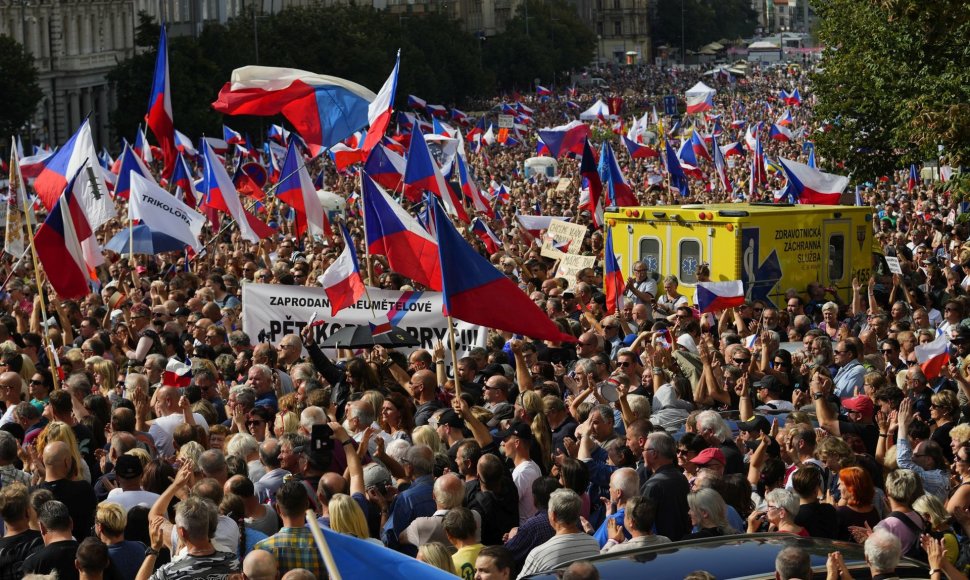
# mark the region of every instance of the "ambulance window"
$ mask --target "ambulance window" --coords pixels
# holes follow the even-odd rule
[[[698,240],[685,239],[680,242],[679,249],[679,272],[678,276],[681,283],[692,284],[696,284],[697,280],[697,268],[701,261],[701,244]]]
[[[652,238],[645,238],[640,240],[639,245],[639,260],[646,264],[648,271],[652,274],[660,272],[661,244],[660,239]]]
[[[844,276],[845,240],[844,234],[832,234],[829,238],[829,257],[828,266],[829,270],[828,275],[829,280],[833,281],[842,280]]]

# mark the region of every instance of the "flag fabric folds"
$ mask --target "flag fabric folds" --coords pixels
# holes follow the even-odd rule
[[[374,99],[368,106],[368,122],[370,126],[368,130],[362,148],[364,156],[377,145],[383,137],[390,122],[398,79],[400,63],[400,48],[397,55],[395,64],[390,75]]]
[[[206,221],[204,217],[157,185],[152,179],[132,171],[129,176],[131,184],[131,195],[129,205],[129,215],[131,220],[139,220],[152,231],[165,234],[182,242],[197,252],[202,249],[199,236]]]
[[[74,185],[80,173],[75,173],[62,194],[51,209],[45,221],[38,230],[34,238],[34,243],[38,258],[44,266],[49,282],[60,297],[66,299],[80,298],[89,294],[89,275],[82,243],[93,235],[93,231],[78,200]]]
[[[912,192],[916,187],[919,183],[919,176],[915,164],[911,164],[909,169],[909,173],[907,181],[907,192]]]
[[[454,227],[441,209],[436,207],[434,213],[443,297],[443,314],[471,323],[528,336],[538,339],[573,343],[576,339],[570,334],[563,333],[555,323],[546,316],[516,284],[499,271],[486,259],[473,250]]]
[[[472,231],[484,244],[489,255],[496,253],[503,245],[501,241],[482,219],[476,217],[472,222]]]
[[[659,152],[655,148],[639,144],[633,141],[626,136],[622,137],[623,142],[626,147],[629,154],[632,159],[638,159],[655,158],[659,157]]]
[[[603,281],[606,298],[606,314],[613,314],[622,308],[622,300],[624,289],[624,278],[617,258],[613,250],[612,228],[607,227],[604,249],[604,272]]]
[[[85,119],[73,136],[55,153],[44,161],[44,167],[33,184],[34,189],[44,206],[49,210],[57,203],[69,180],[77,175],[76,184],[79,189],[75,200],[83,210],[92,229],[96,229],[116,216],[116,209],[108,194],[108,190],[94,145],[89,120]]]
[[[152,88],[146,116],[146,122],[159,144],[164,158],[164,168],[163,175],[170,176],[173,170],[177,154],[173,112],[171,101],[171,86],[170,82],[166,27],[163,22],[161,28]]]
[[[399,190],[402,184],[403,177],[406,167],[406,161],[404,157],[382,145],[372,150],[367,157],[364,166],[364,171],[380,186],[391,191]]]
[[[243,238],[253,243],[258,243],[261,236],[254,229],[242,205],[235,187],[230,179],[225,167],[207,143],[203,143],[203,149],[204,173],[202,181],[202,189],[206,205],[230,214],[235,219]]]
[[[598,169],[601,179],[606,190],[610,204],[615,207],[623,207],[640,205],[630,186],[625,180],[619,167],[612,149],[606,140],[602,145]]]
[[[391,269],[433,290],[441,291],[440,263],[438,256],[437,242],[418,222],[388,196],[389,195],[364,172],[361,202],[363,208],[368,250],[371,254],[385,255]]]
[[[540,138],[548,150],[550,156],[557,158],[567,153],[582,154],[585,140],[589,137],[590,127],[583,122],[574,120],[565,125],[549,128],[540,129],[538,133]]]
[[[368,105],[377,98],[374,93],[359,84],[343,79],[295,69],[255,66],[246,66],[233,71],[230,81],[223,86],[213,107],[224,114],[269,116],[282,113],[310,145],[328,148],[345,139],[368,124]]]
[[[457,217],[465,223],[470,223],[468,216],[458,198],[448,185],[443,176],[440,169],[431,154],[420,128],[415,127],[411,140],[404,177],[404,194],[413,202],[420,200],[422,191],[429,191],[441,198],[449,214]]]
[[[155,182],[149,170],[126,142],[121,158],[121,162],[116,183],[114,192],[116,197],[128,199],[131,186],[130,174],[133,172]],[[172,171],[178,168],[176,158],[176,164]]]
[[[838,205],[843,192],[850,182],[848,177],[821,172],[806,165],[789,160],[780,158],[780,162],[788,179],[788,184],[785,191],[788,196],[803,204]]]
[[[949,345],[950,341],[948,333],[942,333],[935,338],[932,342],[916,346],[915,351],[916,357],[922,371],[928,381],[932,381],[938,377],[943,367],[947,365],[949,361]]]
[[[670,181],[670,187],[677,188],[681,196],[685,197],[689,195],[689,184],[688,179],[681,166],[676,154],[670,144],[669,140],[665,140],[666,158],[666,167]]]
[[[584,149],[580,164],[580,175],[587,181],[588,197],[588,205],[586,206],[589,211],[595,226],[602,226],[604,222],[602,194],[603,186],[599,173],[596,160],[588,140],[584,141]]]
[[[697,282],[696,304],[701,313],[716,312],[742,305],[745,299],[742,280],[714,282]]]
[[[276,193],[276,197],[288,204],[296,213],[297,236],[303,236],[308,228],[312,235],[330,235],[323,208],[301,154],[297,148],[295,140],[291,140],[281,171],[281,177]]]
[[[354,304],[365,292],[364,282],[361,276],[356,251],[354,247],[353,240],[345,225],[341,223],[340,228],[345,245],[343,251],[324,273],[320,276],[319,280],[331,304],[331,316],[335,316],[341,310]]]

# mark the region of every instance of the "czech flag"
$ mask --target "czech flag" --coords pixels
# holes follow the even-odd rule
[[[800,93],[796,87],[792,92],[788,93],[782,90],[783,98],[784,102],[788,105],[794,106],[798,106],[801,104],[801,100]]]
[[[907,182],[907,191],[910,192],[919,184],[919,178],[917,170],[915,164],[911,164],[909,170],[909,174]]]
[[[136,132],[134,148],[135,152],[139,155],[146,164],[151,164],[154,160],[151,148],[148,143],[147,137],[141,125],[139,125]]]
[[[400,61],[400,48],[397,53],[396,61],[391,73],[373,101],[368,105],[368,118],[369,128],[365,137],[362,149],[364,155],[375,147],[382,139],[390,122],[393,111],[393,104],[397,86]]]
[[[550,156],[557,158],[567,153],[573,153],[577,155],[582,155],[585,140],[589,137],[590,127],[583,122],[574,120],[565,125],[549,128],[540,129],[538,133],[540,138],[548,150]]]
[[[448,186],[437,164],[432,157],[420,128],[415,127],[410,144],[406,168],[404,175],[404,193],[411,201],[416,202],[420,200],[422,191],[429,191],[441,198],[450,215],[457,217],[467,224],[471,223],[466,212],[454,193]]]
[[[195,148],[190,138],[175,129],[175,142],[177,151],[182,153],[191,157],[198,157],[198,152]],[[228,147],[224,147],[221,152],[225,152]],[[214,150],[217,148],[211,143],[210,143]]]
[[[297,235],[302,237],[308,229],[312,235],[332,235],[320,201],[305,164],[301,153],[297,150],[294,139],[289,145],[281,171],[281,178],[276,191],[276,197],[291,206],[296,213],[296,225]]]
[[[339,143],[329,150],[330,155],[334,162],[338,172],[345,172],[347,168],[356,163],[361,163],[364,159],[364,152],[360,149],[356,149],[349,146],[344,143]]]
[[[703,138],[702,140],[696,130],[691,133],[690,144],[696,158],[702,158],[709,161],[713,161],[712,157]]]
[[[606,233],[606,239],[604,247],[604,260],[605,264],[603,281],[606,298],[606,314],[613,314],[623,307],[621,303],[624,289],[624,279],[616,256],[613,250],[612,228],[608,227]]]
[[[743,305],[745,300],[744,295],[743,283],[739,280],[734,281],[714,282],[696,282],[696,296],[697,306],[701,313],[718,312],[726,309]]]
[[[427,102],[425,100],[413,95],[408,95],[407,100],[408,106],[414,110],[425,110],[427,106]]]
[[[932,342],[925,344],[916,346],[915,353],[919,364],[927,380],[931,381],[938,377],[943,367],[949,363],[949,349],[950,343],[948,333],[943,333],[936,337]]]
[[[604,222],[603,218],[602,183],[597,165],[598,165],[588,140],[584,142],[584,150],[580,165],[580,175],[587,181],[588,197],[588,206],[594,225],[598,227],[602,226]]]
[[[793,120],[790,109],[786,109],[784,113],[778,119],[775,124],[779,126],[789,127],[793,124]]]
[[[364,166],[364,171],[380,186],[391,191],[396,191],[400,189],[403,181],[403,177],[406,167],[406,162],[405,158],[384,146],[384,144],[374,148],[367,157]]]
[[[726,193],[733,193],[733,185],[728,174],[726,160],[721,149],[717,143],[716,137],[715,136],[712,145],[712,149],[714,152],[714,167],[719,180]]]
[[[171,387],[182,388],[190,386],[193,375],[190,363],[180,361],[173,357],[168,362],[162,376],[162,385]]]
[[[341,254],[319,278],[321,284],[331,303],[331,316],[335,316],[341,310],[354,304],[365,293],[365,287],[361,276],[356,252],[352,238],[345,225],[341,223],[340,228],[345,245]]]
[[[629,154],[632,159],[636,159],[659,158],[659,151],[651,147],[639,144],[633,141],[626,136],[623,136],[623,142],[627,149]]]
[[[540,85],[536,85],[536,92],[537,96],[550,96],[552,95],[552,91],[545,87]]]
[[[131,171],[156,183],[149,170],[137,156],[126,142],[121,158],[118,176],[115,186],[115,196],[128,200],[131,188]]]
[[[447,108],[441,105],[427,105],[426,109],[432,117],[447,118],[448,114]]]
[[[177,153],[173,113],[171,101],[171,89],[169,71],[166,28],[163,22],[161,26],[160,36],[152,87],[146,118],[146,123],[156,137],[163,154],[164,162],[163,176],[167,177],[173,172]]]
[[[200,197],[195,185],[194,175],[183,156],[180,153],[177,158],[175,168],[172,176],[170,180],[170,184],[181,190],[183,201],[193,209],[197,208],[199,197]]]
[[[417,221],[387,195],[382,188],[365,173],[362,179],[363,183],[361,199],[366,227],[369,253],[386,256],[391,269],[432,290],[440,291],[442,287],[440,266],[437,243]]]
[[[367,125],[369,104],[376,98],[375,94],[359,84],[332,76],[320,75],[297,69],[255,66],[246,66],[233,71],[230,82],[224,85],[212,107],[223,114],[268,116],[282,113],[309,145],[328,148],[342,141]]]
[[[785,159],[779,158],[782,167],[788,178],[788,184],[785,189],[785,193],[802,204],[837,205],[841,198],[842,193],[849,183],[848,177],[825,173],[812,168],[804,164]]]
[[[556,324],[512,281],[499,271],[486,259],[473,250],[453,226],[439,206],[434,212],[435,228],[437,233],[444,315],[468,322],[544,340],[564,342],[575,342],[575,337],[562,332]]]
[[[486,247],[487,252],[490,256],[497,252],[503,245],[501,241],[482,219],[476,217],[472,223],[472,232],[480,239]]]
[[[235,144],[246,145],[246,139],[238,132],[233,130],[225,125],[223,125],[223,139],[229,144]]]
[[[744,157],[745,153],[744,149],[740,142],[736,141],[721,147],[722,154],[725,158],[733,156],[739,156]]]
[[[769,139],[784,142],[791,142],[794,138],[791,132],[787,127],[776,124],[771,124],[769,132]]]
[[[468,169],[462,155],[456,155],[456,159],[460,186],[464,196],[470,200],[473,208],[478,211],[486,215],[490,218],[494,218],[494,211],[489,203],[482,194],[480,189]]]
[[[202,190],[208,206],[230,214],[235,220],[243,238],[253,243],[258,243],[261,238],[273,234],[272,230],[257,218],[245,211],[239,198],[238,193],[222,163],[212,150],[208,143],[203,143],[203,150],[204,172],[202,182]],[[254,222],[261,224],[265,229],[260,228]]]
[[[88,283],[89,273],[81,243],[92,236],[92,230],[74,191],[75,181],[80,172],[74,175],[38,230],[34,238],[34,244],[38,258],[44,266],[50,283],[60,297],[66,299],[80,298],[88,295],[90,291]]]

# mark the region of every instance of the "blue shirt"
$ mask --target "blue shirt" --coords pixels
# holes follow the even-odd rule
[[[549,540],[556,534],[549,521],[547,510],[540,510],[519,526],[516,535],[506,542],[505,547],[511,554],[514,561],[522,564],[530,551]]]
[[[593,536],[597,541],[601,549],[603,548],[609,539],[608,530],[608,525],[610,520],[615,520],[619,526],[624,526],[624,520],[625,508],[620,508],[615,514],[607,516],[605,520],[595,532]],[[628,539],[632,537],[624,527],[624,536]]]
[[[431,517],[437,509],[433,496],[433,477],[429,475],[424,475],[415,480],[410,487],[396,498],[391,506],[389,516],[381,534],[381,539],[387,547],[415,557],[417,553],[417,546],[401,545],[398,539],[400,533],[415,519],[419,517]]]
[[[857,360],[852,360],[848,363],[839,369],[834,377],[834,394],[840,399],[845,399],[855,396],[856,387],[861,394],[863,392],[864,376],[867,371]]]

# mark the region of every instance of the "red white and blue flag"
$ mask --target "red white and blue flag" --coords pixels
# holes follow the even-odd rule
[[[912,192],[920,182],[918,173],[915,164],[911,164],[909,169],[909,173],[907,181],[907,191]]]
[[[697,306],[701,313],[717,312],[744,304],[744,292],[742,280],[734,281],[712,282],[697,282],[696,289],[696,296]]]
[[[130,174],[133,172],[155,182],[154,178],[148,169],[127,143],[126,143],[121,157],[119,170],[114,190],[115,196],[125,199],[129,199],[131,184]]]
[[[204,171],[201,188],[207,206],[230,214],[235,220],[243,238],[252,243],[256,243],[271,232],[258,232],[253,221],[261,223],[259,219],[244,210],[237,191],[230,178],[222,162],[207,143],[203,143],[203,159]]]
[[[224,114],[269,116],[281,113],[308,143],[313,154],[319,153],[320,148],[329,148],[350,136],[367,125],[369,104],[376,98],[375,94],[359,84],[343,79],[295,69],[255,66],[246,66],[233,71],[230,82],[225,84],[213,105],[214,109]]]
[[[497,236],[482,219],[476,217],[472,223],[472,232],[482,241],[485,246],[487,251],[490,256],[500,250],[503,244]]]
[[[468,322],[544,340],[563,342],[575,342],[575,337],[565,333],[513,282],[469,246],[440,208],[435,208],[434,214],[440,262],[440,278],[443,296],[443,314]]]
[[[362,179],[363,183],[361,200],[366,228],[367,238],[366,242],[370,253],[386,256],[391,269],[433,290],[441,291],[441,278],[437,242],[413,217],[390,198],[379,185],[365,173]]]
[[[540,138],[548,150],[550,156],[557,158],[567,153],[582,154],[585,140],[589,137],[590,127],[583,122],[574,120],[567,124],[555,127],[540,129],[538,133]]]
[[[580,164],[580,175],[586,182],[586,188],[588,192],[588,202],[586,207],[590,212],[594,226],[601,227],[604,223],[603,210],[604,206],[603,199],[603,186],[598,169],[598,163],[587,139],[584,143],[584,149]]]
[[[356,252],[352,238],[345,225],[341,223],[340,228],[344,242],[344,248],[341,254],[319,278],[321,284],[331,303],[331,316],[335,316],[341,310],[354,304],[365,292],[364,282],[361,276]]]
[[[440,169],[428,150],[427,144],[420,129],[416,127],[412,135],[404,178],[404,195],[416,203],[421,198],[421,192],[426,191],[432,192],[441,199],[450,214],[457,217],[466,224],[470,223],[468,216],[458,198],[448,185],[443,176]]]
[[[332,235],[319,198],[303,159],[302,154],[297,150],[295,141],[291,141],[281,171],[281,178],[276,193],[276,197],[290,206],[296,212],[296,227],[297,235],[301,237],[308,231],[313,235]]]
[[[622,308],[622,300],[624,288],[624,278],[617,258],[613,250],[612,228],[607,227],[606,238],[604,249],[604,272],[603,281],[606,298],[606,314],[613,314]]]
[[[812,168],[807,165],[782,158],[778,158],[788,179],[785,194],[803,204],[838,205],[842,194],[849,182],[848,177],[825,173]]]
[[[390,122],[398,79],[400,63],[400,48],[397,53],[396,61],[391,73],[373,101],[368,105],[368,118],[369,128],[361,148],[365,156],[380,142],[384,135]]]
[[[932,342],[916,346],[915,349],[917,360],[927,380],[931,381],[938,377],[942,369],[949,361],[949,357],[950,339],[948,333],[941,333]]]
[[[78,176],[85,177],[80,171],[74,173],[70,181],[51,209],[45,221],[38,230],[34,238],[34,244],[38,258],[44,266],[49,281],[54,289],[61,298],[70,299],[85,297],[89,292],[89,272],[82,244],[87,239],[92,237],[93,231],[77,198],[74,185]]]
[[[170,82],[166,27],[163,22],[161,29],[152,87],[146,118],[146,123],[153,133],[160,146],[164,160],[164,169],[163,174],[166,178],[172,174],[177,154],[173,112],[171,101],[171,86]]]
[[[377,184],[386,189],[392,191],[400,190],[403,182],[403,177],[406,167],[406,161],[404,157],[382,145],[372,150],[366,159],[364,170]]]

